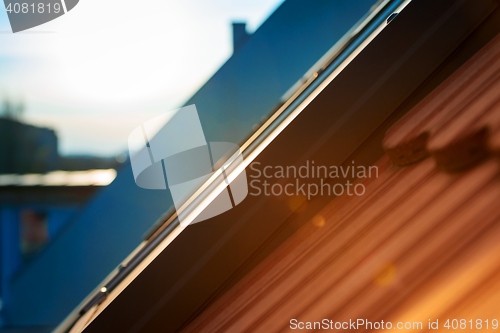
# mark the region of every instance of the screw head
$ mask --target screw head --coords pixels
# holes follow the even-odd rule
[[[386,19],[386,23],[388,24],[400,13],[393,13]]]

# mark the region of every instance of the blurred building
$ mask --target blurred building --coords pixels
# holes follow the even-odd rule
[[[104,158],[88,156],[76,157],[66,157],[58,155],[57,134],[51,129],[38,127],[24,123],[12,117],[0,118],[0,291],[0,327],[8,323],[9,313],[9,303],[12,298],[12,284],[51,243],[57,239],[87,201],[94,195],[98,188],[110,184],[116,175],[117,162],[115,158]]]
[[[32,126],[13,119],[4,118],[0,118],[0,131],[2,138],[0,141],[0,174],[43,173],[57,169],[59,159],[56,133],[51,129]]]
[[[22,275],[43,251],[50,247],[71,223],[84,205],[96,192],[100,187],[109,185],[116,176],[116,172],[113,168],[99,170],[71,171],[55,171],[42,174],[0,174],[0,296],[2,303],[0,322],[4,325],[9,316],[9,303],[13,296],[11,286],[18,277]]]

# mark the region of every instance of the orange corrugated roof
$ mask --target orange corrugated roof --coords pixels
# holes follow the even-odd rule
[[[388,131],[383,143],[388,154],[378,162],[379,178],[361,180],[366,186],[365,196],[343,196],[335,199],[313,219],[299,230],[251,272],[207,309],[186,328],[186,332],[272,332],[290,329],[290,320],[312,322],[327,319],[340,322],[359,319],[390,322],[421,322],[425,330],[429,320],[440,319],[440,330],[448,331],[444,326],[447,319],[467,319],[466,325],[476,325],[476,319],[489,320],[489,324],[500,315],[500,205],[499,163],[492,155],[499,150],[500,134],[500,35],[437,88]],[[324,219],[325,223],[315,222]]]
[[[435,158],[439,167],[448,171],[459,171],[479,161],[498,148],[498,134],[500,122],[500,35],[492,41],[423,100],[392,128],[388,131],[383,144],[388,154],[396,165],[404,165],[413,163],[430,154]]]

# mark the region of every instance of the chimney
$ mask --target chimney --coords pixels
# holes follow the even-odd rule
[[[240,49],[246,42],[249,38],[250,34],[247,33],[246,28],[246,23],[244,22],[234,22],[232,23],[233,33],[233,53]]]

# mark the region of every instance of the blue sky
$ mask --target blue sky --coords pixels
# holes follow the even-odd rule
[[[37,125],[55,128],[59,137],[59,151],[64,154],[82,154],[113,155],[126,150],[128,133],[140,123],[163,112],[177,108],[209,78],[231,56],[232,50],[230,21],[247,21],[249,31],[254,31],[284,0],[213,0],[143,0],[139,2],[130,0],[81,0],[77,7],[58,19],[27,31],[16,34],[11,34],[6,11],[0,9],[0,99],[23,100],[26,106],[24,120]]]

